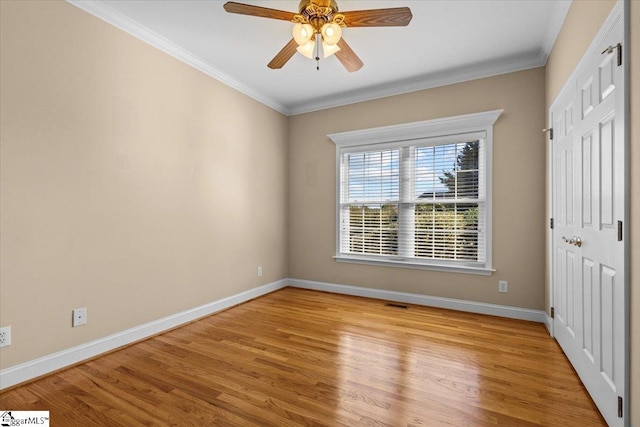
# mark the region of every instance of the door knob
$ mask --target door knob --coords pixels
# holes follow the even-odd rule
[[[568,237],[562,236],[562,240],[567,243],[575,246],[580,247],[582,246],[582,242],[580,237],[574,236],[574,237],[570,239],[566,238]]]

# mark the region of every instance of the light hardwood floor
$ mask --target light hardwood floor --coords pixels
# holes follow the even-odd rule
[[[386,306],[384,301],[287,288],[50,376],[0,394],[0,409],[49,410],[53,426],[146,426],[150,425],[203,426],[285,425],[370,426],[602,426],[606,425],[562,352],[541,324],[417,306],[402,308]]]

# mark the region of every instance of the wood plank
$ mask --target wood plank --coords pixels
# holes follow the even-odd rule
[[[251,5],[234,2],[228,2],[223,5],[226,12],[240,14],[258,17],[290,21],[294,20],[295,13],[291,12],[274,9]],[[246,24],[250,26],[250,23]]]
[[[342,38],[341,38],[337,44],[340,50],[335,53],[335,55],[345,68],[349,72],[354,72],[360,70],[363,66],[363,62],[358,56],[352,49],[348,43]]]
[[[276,55],[267,65],[270,69],[279,69],[283,67],[293,56],[296,53],[298,45],[293,37]]]
[[[411,305],[406,310],[386,306],[383,301],[290,288],[286,288],[233,308],[0,394],[0,407],[15,410],[50,410],[53,425],[244,425],[346,425],[421,425],[606,426],[565,356],[541,324]]]

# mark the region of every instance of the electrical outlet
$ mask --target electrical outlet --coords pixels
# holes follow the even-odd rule
[[[262,277],[262,268],[263,267],[259,266],[257,268],[257,277]]]
[[[507,293],[508,291],[508,282],[506,281],[501,281],[503,280],[499,281],[499,292],[502,293]]]
[[[73,315],[72,322],[72,326],[75,327],[79,326],[84,325],[87,323],[87,310],[84,306],[83,308],[78,308],[73,310],[72,315]]]
[[[0,347],[3,347],[11,345],[11,326],[6,326],[8,327],[4,327],[0,328]]]

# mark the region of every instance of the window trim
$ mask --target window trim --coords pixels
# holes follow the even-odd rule
[[[493,126],[504,110],[494,110],[483,112],[435,119],[417,122],[329,134],[327,136],[336,146],[335,241],[335,261],[342,262],[409,268],[486,275],[490,275],[495,271],[492,266],[492,174]],[[357,147],[368,146],[372,149],[397,145],[403,145],[414,140],[440,138],[444,140],[455,139],[465,134],[479,133],[484,132],[486,164],[486,228],[485,232],[486,250],[484,266],[469,266],[449,264],[446,260],[413,260],[391,259],[378,256],[340,254],[340,231],[341,155]]]

